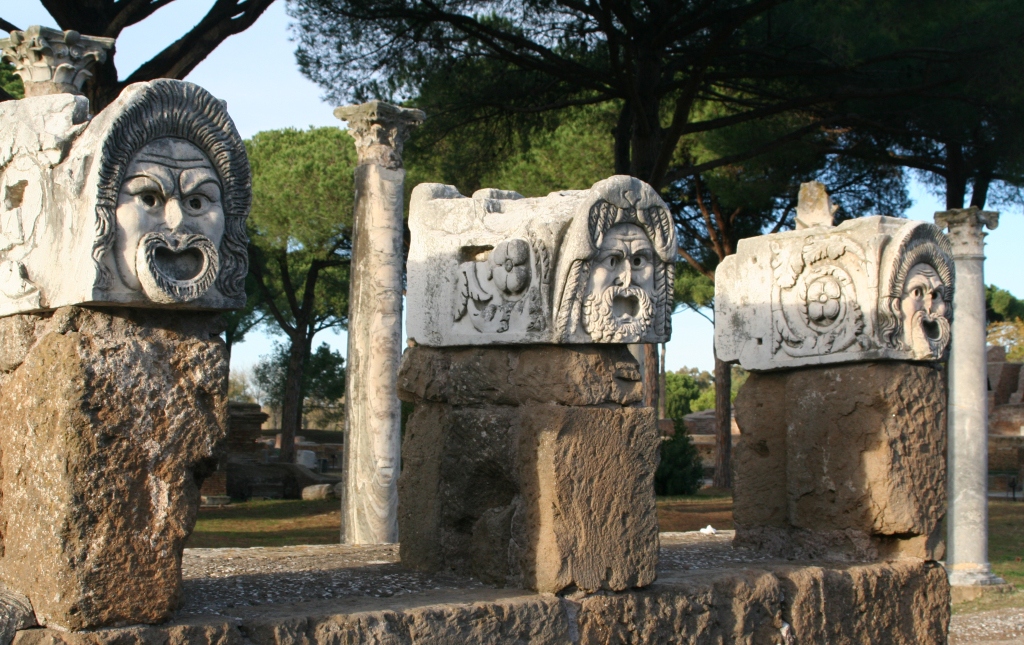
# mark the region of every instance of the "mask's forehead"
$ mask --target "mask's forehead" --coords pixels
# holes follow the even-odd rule
[[[153,140],[148,143],[137,152],[132,159],[132,163],[150,163],[173,167],[178,169],[203,168],[213,170],[213,166],[204,152],[196,145],[186,140],[168,137]]]

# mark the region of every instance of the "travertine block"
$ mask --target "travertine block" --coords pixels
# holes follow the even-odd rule
[[[409,222],[412,238],[408,261],[408,337],[418,345],[441,346],[545,343],[652,343],[668,341],[670,333],[676,237],[670,211],[652,187],[630,176],[613,176],[583,191],[562,191],[543,198],[525,198],[513,192],[485,188],[467,199],[451,186],[423,183],[412,192]]]
[[[716,270],[715,343],[718,358],[738,362],[748,370],[766,370],[821,364],[888,359],[905,360],[944,360],[949,345],[954,273],[950,243],[935,225],[888,217],[869,217],[846,221],[836,227],[817,225],[792,231],[740,240],[735,254],[725,259]]]
[[[22,315],[4,321],[22,321],[31,338],[21,356],[8,356],[8,369],[0,383],[0,582],[29,598],[40,623],[70,629],[163,621],[171,617],[181,599],[181,557],[185,539],[193,528],[199,503],[199,480],[213,464],[214,445],[226,434],[227,356],[212,314],[71,308],[62,308],[50,315]]]
[[[775,374],[752,374],[736,399],[736,414],[742,437],[735,454],[734,513],[738,543],[752,545],[792,557],[840,557],[869,558],[908,555],[937,560],[941,555],[941,537],[937,532],[946,507],[946,397],[942,371],[929,365],[902,363],[872,363],[826,368],[808,368]]]
[[[69,94],[46,95],[0,103],[0,224],[0,315],[45,311],[68,305],[97,304],[198,309],[232,309],[245,304],[244,283],[248,265],[245,223],[251,201],[250,172],[245,150],[223,103],[198,86],[188,82],[164,79],[129,85],[111,105],[90,119],[87,99]]]
[[[399,489],[399,526],[403,565],[430,571],[449,569],[474,575],[490,583],[520,585],[553,593],[567,588],[620,590],[647,585],[654,580],[658,543],[653,481],[660,443],[653,409],[628,406],[639,399],[639,375],[636,362],[622,346],[599,347],[534,347],[450,349],[412,348],[406,352],[399,380],[400,396],[418,404],[407,424]],[[598,384],[602,376],[612,383]]]

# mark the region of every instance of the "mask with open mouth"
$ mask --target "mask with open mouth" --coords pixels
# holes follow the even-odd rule
[[[941,359],[951,339],[951,328],[949,320],[943,315],[934,315],[922,309],[914,313],[908,326],[907,333],[912,352],[915,358],[924,359]]]
[[[179,235],[161,232],[152,232],[143,236],[139,243],[136,255],[136,272],[145,293],[154,302],[168,304],[193,301],[203,296],[216,279],[219,271],[219,257],[216,247],[207,237],[197,234]]]
[[[637,343],[643,339],[650,326],[654,311],[653,305],[650,298],[643,288],[633,286],[629,287],[611,286],[598,295],[589,294],[584,301],[582,323],[585,331],[597,342]]]

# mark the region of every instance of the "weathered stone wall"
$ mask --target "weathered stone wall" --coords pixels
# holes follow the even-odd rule
[[[880,557],[908,556],[941,559],[942,543],[939,527],[946,508],[946,395],[942,371],[928,364],[894,363],[857,364],[751,375],[734,403],[742,438],[735,455],[734,514],[738,543],[788,557],[873,559]]]
[[[755,645],[916,645],[945,643],[950,616],[949,587],[941,566],[916,560],[858,565],[798,566],[762,563],[691,569],[661,568],[658,581],[645,589],[619,593],[601,592],[581,598],[484,587],[451,588],[439,579],[425,591],[382,598],[364,597],[252,606],[229,596],[217,604],[218,614],[192,615],[162,626],[141,626],[70,634],[51,629],[19,630],[14,645],[200,645],[308,643],[410,645],[414,643],[529,643],[533,645],[585,644],[590,645],[657,644],[718,645],[736,643]],[[237,552],[222,556],[234,565],[252,555]],[[236,586],[230,577],[223,585]],[[364,580],[373,589],[374,580]]]
[[[472,574],[490,583],[526,586],[555,593],[572,586],[585,590],[637,588],[653,582],[658,540],[653,481],[660,443],[653,409],[636,406],[643,396],[638,365],[624,346],[521,346],[517,347],[431,349],[418,347],[406,351],[399,378],[399,396],[418,405],[407,426],[403,449],[403,471],[399,483],[399,523],[402,564],[426,571],[448,570]]]
[[[70,629],[168,620],[179,604],[181,591],[181,556],[184,542],[195,523],[201,479],[212,467],[215,444],[224,436],[228,364],[224,344],[217,336],[216,315],[153,310],[91,309],[69,306],[44,315],[21,315],[0,319],[0,355],[3,371],[0,388],[0,582],[30,599],[39,623]]]

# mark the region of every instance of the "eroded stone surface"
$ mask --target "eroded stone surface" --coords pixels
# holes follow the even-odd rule
[[[564,405],[634,404],[642,401],[642,382],[636,360],[625,346],[589,346],[572,347],[526,346],[502,348],[460,348],[446,349],[418,348],[406,354],[399,377],[400,396],[411,401],[447,402],[458,407],[485,404],[510,406],[528,403],[552,403]]]
[[[753,374],[741,390],[734,405],[742,437],[735,454],[734,514],[738,541],[782,556],[808,558],[848,557],[859,559],[908,555],[936,559],[941,557],[941,537],[936,533],[945,511],[946,394],[941,370],[927,365],[904,363],[872,363],[826,368],[808,368],[774,374]]]
[[[543,198],[525,198],[511,191],[483,189],[467,199],[451,186],[423,183],[412,192],[409,222],[412,238],[408,261],[408,336],[413,343],[430,346],[554,343],[655,343],[669,340],[676,240],[670,212],[655,190],[635,178],[614,175],[583,191],[562,191]]]
[[[21,357],[9,351],[6,365],[16,365],[0,384],[0,540],[0,581],[29,598],[40,623],[74,629],[98,626],[162,621],[169,618],[181,600],[180,559],[184,541],[194,525],[199,501],[198,480],[206,473],[216,443],[225,435],[227,356],[212,315],[134,310],[92,310],[70,306],[48,315],[17,316],[34,335]]]
[[[949,346],[954,275],[951,244],[935,225],[888,217],[871,217],[849,220],[836,227],[825,224],[831,217],[828,197],[802,190],[800,194],[816,203],[804,207],[807,222],[796,230],[740,240],[735,254],[725,259],[716,271],[716,318],[715,341],[718,358],[738,362],[748,370],[770,370],[809,365],[887,359],[912,360],[944,360]]]
[[[441,350],[418,347],[407,350],[399,380],[401,396],[418,404],[408,422],[403,450],[403,471],[399,483],[399,519],[403,564],[426,571],[451,570],[497,584],[524,585],[543,591],[559,591],[574,585],[581,589],[625,589],[651,583],[657,556],[657,524],[652,477],[657,466],[659,439],[652,409],[628,406],[641,398],[637,363],[623,346],[593,347],[454,348]]]
[[[0,207],[0,315],[43,311],[78,304],[120,304],[201,309],[231,309],[245,304],[244,283],[248,265],[245,223],[251,199],[250,174],[245,150],[223,103],[195,84],[175,80],[163,79],[129,85],[111,105],[89,120],[87,99],[66,94],[39,96],[0,104]]]
[[[397,548],[338,546],[186,550],[184,558],[186,609],[171,624],[155,627],[135,627],[69,634],[47,629],[25,630],[18,633],[18,645],[66,644],[204,644],[309,642],[410,644],[415,643],[608,643],[767,643],[808,645],[821,643],[912,644],[945,642],[949,613],[948,585],[940,567],[916,560],[858,565],[777,563],[730,545],[731,533],[717,535],[663,534],[658,581],[643,590],[562,597],[485,586],[466,578],[419,574],[397,568]]]

